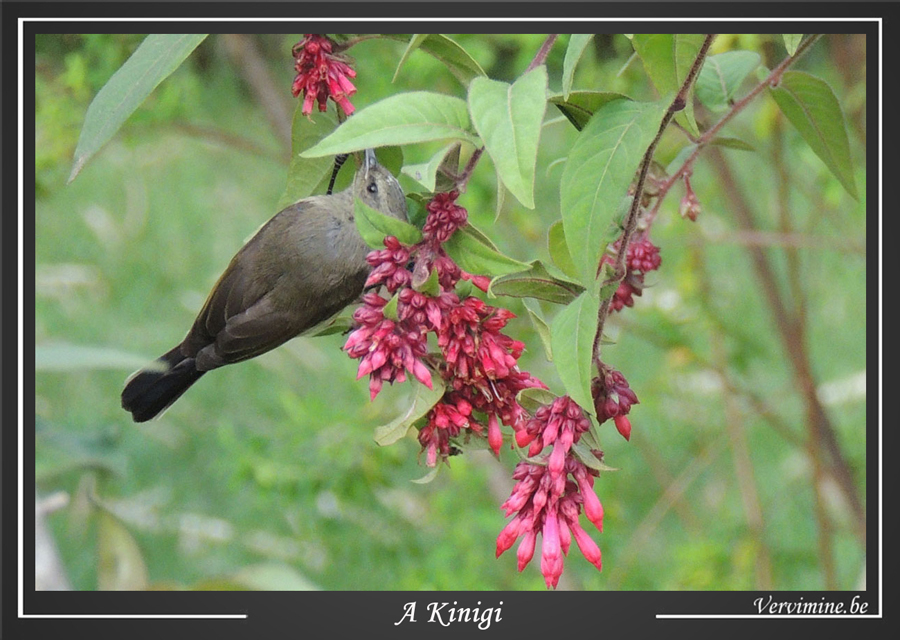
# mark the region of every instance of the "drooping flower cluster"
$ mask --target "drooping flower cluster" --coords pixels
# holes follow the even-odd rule
[[[508,516],[516,514],[498,536],[496,553],[498,557],[522,537],[517,550],[518,570],[523,570],[533,557],[537,533],[542,535],[541,570],[548,588],[555,588],[563,570],[563,556],[567,556],[572,536],[585,557],[600,570],[601,566],[601,551],[579,524],[579,516],[583,507],[589,520],[602,532],[603,508],[591,485],[597,473],[571,454],[571,447],[591,425],[580,406],[565,395],[538,409],[516,434],[517,444],[530,447],[528,453],[532,459],[548,447],[553,447],[544,465],[523,461],[518,464],[513,476],[517,482],[510,496],[502,506]]]
[[[550,589],[557,585],[572,536],[588,560],[600,568],[600,549],[579,524],[581,509],[598,528],[602,528],[602,507],[591,486],[597,473],[577,458],[573,446],[591,425],[581,408],[566,395],[538,409],[533,417],[517,400],[522,390],[547,386],[517,365],[526,345],[503,332],[514,315],[507,309],[491,306],[478,297],[459,295],[457,285],[465,279],[486,292],[490,278],[465,272],[449,256],[442,245],[467,222],[468,212],[456,203],[458,192],[437,194],[426,207],[428,212],[420,242],[408,247],[392,237],[385,238],[384,249],[372,251],[367,259],[372,269],[365,286],[372,288],[384,287],[390,300],[371,289],[353,316],[356,326],[343,347],[351,357],[360,359],[358,377],[368,376],[373,400],[386,382],[403,381],[408,373],[431,388],[433,375],[439,376],[446,391],[421,421],[418,437],[427,465],[433,467],[455,453],[453,442],[473,436],[486,437],[490,449],[498,456],[504,440],[502,426],[510,427],[519,446],[528,448],[529,459],[520,463],[515,470],[516,488],[503,507],[514,518],[498,537],[497,556],[521,537],[518,554],[520,571],[530,561],[541,533],[541,570]],[[437,352],[428,354],[427,335],[434,333]]]
[[[627,416],[632,405],[640,402],[625,378],[619,371],[603,366],[599,375],[592,380],[592,392],[597,420],[601,424],[612,418],[618,431],[626,440],[630,440],[631,424]]]
[[[627,272],[614,295],[611,304],[611,310],[618,311],[625,307],[632,307],[634,303],[634,296],[642,295],[644,284],[644,278],[647,272],[658,269],[661,263],[661,259],[658,249],[647,237],[630,243],[628,247],[626,260]],[[603,256],[602,263],[615,264],[615,257],[608,253]],[[616,241],[613,245],[613,253],[618,253],[620,246],[620,241]]]
[[[326,36],[318,34],[304,34],[304,38],[292,47],[297,75],[293,81],[292,92],[295,98],[304,93],[302,115],[310,115],[314,104],[318,102],[318,110],[322,112],[326,111],[329,97],[339,105],[346,115],[351,115],[355,110],[349,99],[357,90],[349,78],[354,78],[357,74],[349,65],[346,58],[333,52],[333,42]]]

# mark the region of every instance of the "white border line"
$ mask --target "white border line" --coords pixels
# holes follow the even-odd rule
[[[24,187],[23,70],[24,22],[295,22],[300,19],[295,17],[239,18],[230,17],[208,18],[162,18],[158,17],[136,18],[99,18],[77,17],[66,18],[31,17],[18,19],[18,223],[18,324],[18,404],[18,618],[88,619],[247,619],[246,614],[24,614],[23,513],[23,469],[24,403],[23,399],[24,353],[23,281],[24,275]],[[878,211],[879,237],[882,237],[882,154],[883,122],[882,118],[883,38],[883,18],[853,17],[849,18],[822,17],[818,18],[744,18],[746,22],[878,22],[879,106],[878,174],[879,178]],[[694,22],[735,22],[736,18],[631,18],[555,17],[527,18],[504,17],[500,18],[478,18],[478,22]],[[844,614],[840,615],[688,614],[656,614],[656,619],[815,618],[883,618],[883,570],[879,575],[879,614],[865,615]],[[384,18],[365,18],[365,22],[415,22],[439,20],[444,23],[466,22],[458,17],[433,18],[414,17]],[[878,480],[879,492],[879,560],[883,559],[883,471],[880,463]],[[880,452],[883,445],[881,424],[883,416],[881,401],[882,392],[883,355],[879,349],[878,370],[879,374],[878,439]],[[879,292],[878,303],[879,316],[878,339],[882,345],[882,298]],[[312,18],[312,22],[348,22],[350,18]],[[883,285],[883,276],[879,267],[879,291]],[[881,245],[878,249],[879,266],[881,262]]]

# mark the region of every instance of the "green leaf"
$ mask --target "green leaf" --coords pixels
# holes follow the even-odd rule
[[[137,591],[146,589],[149,582],[149,574],[139,546],[126,527],[113,515],[101,510],[98,518],[97,541],[98,560],[97,569],[98,589],[102,591]]]
[[[566,242],[563,221],[559,220],[551,225],[548,231],[548,248],[551,259],[556,267],[557,267],[570,277],[578,279],[578,270],[573,261]]]
[[[731,51],[711,56],[706,59],[696,80],[696,94],[701,103],[713,112],[723,111],[729,108],[735,93],[742,83],[760,64],[760,56],[756,52],[748,51]]]
[[[417,283],[413,282],[413,288],[417,291],[433,297],[437,297],[441,294],[441,290],[438,273],[437,269],[432,268],[424,282],[417,286]]]
[[[404,166],[402,172],[418,182],[429,192],[435,192],[437,172],[455,149],[458,152],[460,145],[457,141],[443,148],[431,158],[428,162],[419,164]]]
[[[308,158],[347,153],[382,146],[411,144],[439,140],[463,140],[475,145],[481,144],[471,132],[466,102],[456,97],[441,94],[421,91],[396,94],[358,111],[321,142],[301,154]]]
[[[572,34],[569,40],[564,58],[562,80],[562,90],[564,99],[568,99],[569,94],[571,90],[575,69],[586,48],[593,37],[593,34]]]
[[[180,66],[192,51],[206,38],[206,34],[152,34],[147,36],[131,56],[100,90],[88,108],[74,155],[74,161],[68,182],[72,182],[90,158],[115,134],[128,118],[160,83]]]
[[[469,224],[456,231],[444,245],[445,251],[462,269],[472,274],[494,276],[508,274],[527,269],[529,265],[502,254],[490,244],[484,242],[479,231],[473,229]]]
[[[553,303],[566,305],[573,301],[585,289],[581,285],[552,276],[540,261],[533,261],[530,269],[498,277],[492,281],[488,291],[488,295],[538,299],[548,301]]]
[[[599,109],[610,102],[623,99],[630,100],[626,95],[613,92],[579,91],[569,92],[567,98],[561,94],[550,96],[549,101],[554,104],[579,131],[583,129],[593,114]]]
[[[609,466],[604,463],[595,456],[587,445],[582,442],[573,443],[572,449],[577,459],[590,468],[595,470],[604,472],[609,471],[617,471],[618,469]]]
[[[845,122],[839,102],[829,85],[822,79],[801,71],[786,71],[777,86],[770,88],[770,94],[786,117],[800,133],[803,138],[841,183],[854,200],[858,198]]]
[[[740,139],[732,137],[717,137],[712,140],[710,144],[723,147],[752,152],[756,151],[755,147]]]
[[[676,93],[682,86],[701,48],[705,38],[704,34],[634,34],[632,41],[635,50],[641,59],[651,80],[661,96]],[[675,120],[695,136],[700,134],[693,115],[692,90],[687,96],[685,109],[676,115]]]
[[[61,342],[48,344],[35,345],[35,371],[78,372],[89,370],[111,369],[116,370],[130,370],[138,368],[154,368],[154,363],[148,363],[148,357],[113,348],[88,345],[79,345],[68,343]]]
[[[287,564],[264,562],[245,566],[231,576],[231,580],[238,585],[238,590],[275,591],[309,591],[318,590],[318,587],[295,568]]]
[[[294,113],[292,125],[292,156],[288,172],[286,188],[277,205],[279,211],[313,194],[316,188],[325,178],[330,176],[334,163],[329,160],[301,157],[301,153],[310,148],[334,131],[338,124],[329,113],[318,113],[309,118],[302,114],[302,104],[298,104]],[[348,171],[350,167],[345,167],[341,170]]]
[[[556,399],[557,395],[546,389],[534,387],[524,389],[519,392],[516,397],[516,401],[527,411],[533,414],[543,406],[553,403]]]
[[[374,439],[379,446],[388,446],[403,438],[418,420],[428,413],[444,395],[445,386],[440,376],[432,376],[433,389],[428,389],[425,385],[414,383],[415,394],[411,405],[406,412],[385,425],[380,426],[375,429]]]
[[[384,317],[397,322],[399,319],[398,311],[399,299],[399,295],[395,294],[384,306],[382,310]]]
[[[429,484],[436,478],[440,471],[443,465],[438,464],[429,470],[426,475],[420,478],[411,480],[410,482],[418,484]]]
[[[402,220],[384,214],[370,207],[360,199],[355,198],[354,218],[358,231],[367,245],[375,249],[384,248],[383,240],[387,236],[395,236],[401,243],[409,245],[415,244],[421,240],[422,236],[420,230],[414,226]]]
[[[587,287],[593,283],[600,258],[605,249],[610,227],[634,177],[642,158],[657,132],[668,105],[662,103],[644,103],[616,100],[599,109],[580,133],[571,150],[560,182],[562,220],[568,248],[579,275],[580,282]]]
[[[542,316],[539,310],[532,307],[526,299],[524,305],[534,328],[540,338],[545,354],[546,359],[551,363],[553,359],[552,352],[550,326]]]
[[[472,121],[496,167],[499,176],[506,187],[523,205],[530,209],[534,208],[534,187],[535,167],[542,122],[546,107],[548,77],[546,68],[542,65],[522,76],[511,85],[507,83],[480,77],[473,79],[469,87],[468,103]]]
[[[465,87],[476,77],[486,75],[483,69],[468,53],[465,49],[452,39],[442,34],[414,34],[407,49],[404,53],[404,57],[398,65],[397,71],[411,52],[418,48],[428,53],[445,64],[449,70]],[[394,80],[398,76],[395,72]]]
[[[593,343],[597,327],[597,316],[599,309],[599,299],[586,290],[574,301],[563,309],[554,319],[551,325],[551,345],[556,369],[567,394],[587,412],[594,413],[591,391],[591,385],[593,358]]]
[[[391,82],[396,82],[398,76],[403,65],[409,57],[412,52],[415,51],[428,36],[430,34],[413,34],[397,65],[394,75]]]
[[[804,34],[783,34],[783,38],[788,55],[793,56],[802,40]]]

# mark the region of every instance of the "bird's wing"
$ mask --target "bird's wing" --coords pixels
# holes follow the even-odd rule
[[[256,356],[271,350],[296,336],[298,331],[291,312],[274,309],[268,297],[264,297],[248,309],[228,318],[223,328],[216,334],[214,342],[200,350],[196,357],[196,365],[199,370],[208,370],[227,364],[239,362]]]

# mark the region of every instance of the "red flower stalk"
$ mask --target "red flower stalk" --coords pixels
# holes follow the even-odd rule
[[[356,88],[349,79],[356,76],[356,72],[350,67],[346,58],[333,53],[333,42],[322,34],[304,34],[304,38],[292,48],[297,74],[292,85],[292,92],[295,98],[304,93],[302,115],[308,115],[312,113],[313,104],[318,103],[318,110],[322,112],[326,111],[329,98],[339,105],[346,115],[351,115],[355,110],[348,98],[356,92]]]
[[[521,537],[517,554],[518,570],[522,571],[532,558],[535,550],[537,533],[541,533],[541,570],[548,588],[555,588],[563,569],[563,559],[568,553],[572,536],[585,558],[599,569],[601,568],[601,551],[579,523],[582,504],[589,519],[602,531],[602,506],[591,486],[595,472],[570,455],[566,460],[565,473],[555,476],[547,466],[523,461],[517,465],[513,477],[517,482],[509,498],[502,506],[508,516],[516,514],[498,536],[496,550],[497,557],[510,548]],[[576,481],[567,479],[570,473]]]
[[[446,392],[428,412],[417,437],[430,467],[454,454],[452,440],[470,432],[486,436],[489,447],[498,455],[503,442],[502,425],[511,427],[520,446],[529,446],[529,457],[541,455],[547,447],[552,448],[541,463],[523,461],[515,469],[516,486],[502,507],[512,518],[497,538],[497,556],[518,541],[517,562],[520,572],[532,560],[540,535],[541,547],[541,570],[549,589],[557,586],[573,538],[585,557],[600,569],[600,550],[578,522],[583,505],[587,518],[601,529],[603,509],[592,488],[595,472],[574,456],[573,446],[591,425],[580,406],[564,395],[531,416],[516,400],[522,389],[547,386],[517,365],[526,345],[502,332],[514,316],[509,310],[492,306],[475,297],[460,298],[454,288],[464,278],[486,292],[490,278],[465,272],[448,256],[442,245],[467,222],[467,210],[456,204],[457,192],[436,195],[427,206],[428,214],[420,243],[407,247],[393,237],[384,238],[385,248],[371,252],[366,259],[372,268],[366,287],[382,287],[394,297],[391,301],[372,291],[364,296],[364,303],[353,315],[356,326],[343,347],[351,357],[360,358],[358,377],[370,375],[370,392],[374,399],[384,382],[404,381],[407,372],[431,387],[431,371],[424,360],[446,381]],[[434,332],[439,353],[427,355],[427,333]],[[634,258],[649,266],[654,257],[646,252]],[[428,293],[417,288],[432,280],[435,274],[439,289],[429,285]]]

